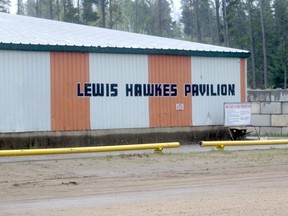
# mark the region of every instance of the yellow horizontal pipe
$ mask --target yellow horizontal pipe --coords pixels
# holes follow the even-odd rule
[[[286,140],[246,140],[228,141],[203,141],[199,142],[199,145],[202,147],[216,147],[222,149],[226,146],[242,146],[261,145],[277,145],[288,144],[288,139]]]
[[[177,142],[167,142],[169,143],[164,143],[144,144],[122,145],[112,146],[108,146],[86,147],[64,148],[57,148],[37,149],[33,149],[11,150],[0,150],[0,156],[15,156],[34,155],[57,154],[61,154],[82,153],[103,152],[118,151],[135,150],[139,150],[154,149],[158,151],[162,151],[163,148],[170,148],[179,147],[181,143]]]

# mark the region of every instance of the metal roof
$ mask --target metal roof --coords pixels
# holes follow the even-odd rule
[[[114,30],[96,27],[69,23],[50,20],[4,13],[0,13],[0,21],[1,25],[0,32],[0,49],[11,50],[55,51],[72,51],[93,52],[116,53],[128,53],[151,54],[183,55],[200,56],[216,56],[239,57],[249,57],[249,51],[224,47],[186,41],[153,36]]]

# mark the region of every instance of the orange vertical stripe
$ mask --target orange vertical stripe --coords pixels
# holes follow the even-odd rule
[[[89,55],[85,53],[51,52],[50,56],[51,72],[51,115],[52,117],[51,122],[52,130],[85,130],[90,129],[90,103],[89,98],[85,98],[77,97],[77,83],[82,83],[89,82]]]
[[[242,58],[240,60],[240,83],[241,87],[240,85],[241,91],[241,102],[246,102],[246,66],[245,62],[246,64],[246,59]]]
[[[162,56],[152,55],[148,57],[149,71],[149,83],[162,84],[177,84],[178,93],[177,96],[154,96],[149,98],[149,113],[150,127],[161,127],[184,126],[192,126],[192,97],[184,97],[184,84],[191,83],[191,57],[179,56]],[[184,110],[176,110],[176,104],[184,104]]]

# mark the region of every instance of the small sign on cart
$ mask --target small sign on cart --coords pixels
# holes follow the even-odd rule
[[[224,103],[224,126],[228,127],[239,126],[246,126],[251,125],[251,110],[252,106],[251,103]]]

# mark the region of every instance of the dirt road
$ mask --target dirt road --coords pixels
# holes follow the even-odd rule
[[[176,153],[156,154],[152,153],[136,154],[129,154],[129,152],[116,156],[107,155],[76,158],[72,155],[63,159],[48,158],[44,160],[28,157],[18,160],[0,158],[0,215],[61,216],[84,216],[89,215],[106,216],[115,215],[132,216],[163,215],[167,216],[216,215],[284,215],[288,215],[288,149],[273,149],[271,150],[228,151],[215,151],[191,153]]]

